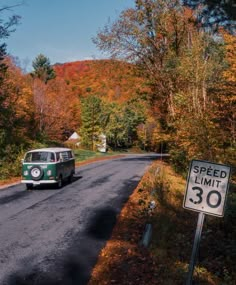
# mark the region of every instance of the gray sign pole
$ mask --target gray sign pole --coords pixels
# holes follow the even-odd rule
[[[194,243],[192,251],[191,259],[190,261],[189,268],[186,285],[192,285],[192,280],[195,264],[196,258],[198,251],[201,238],[201,236],[203,225],[205,215],[203,212],[199,212],[197,226],[195,234]]]

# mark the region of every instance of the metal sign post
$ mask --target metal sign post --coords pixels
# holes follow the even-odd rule
[[[198,251],[201,238],[201,235],[204,221],[205,215],[204,213],[200,212],[198,216],[198,219],[196,231],[194,240],[194,244],[193,246],[191,258],[189,266],[189,268],[186,285],[190,285],[192,284],[192,280],[195,264],[196,258]]]
[[[187,185],[184,200],[183,207],[187,209],[199,212],[198,220],[197,225],[192,253],[189,268],[186,285],[191,285],[195,264],[197,254],[201,238],[201,233],[202,231],[205,214],[214,215],[214,216],[223,217],[224,213],[228,188],[231,169],[229,166],[213,163],[205,161],[196,160],[192,160],[189,171]]]

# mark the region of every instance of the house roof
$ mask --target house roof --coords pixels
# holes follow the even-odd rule
[[[78,133],[76,132],[75,132],[67,139],[70,140],[80,139],[80,137]]]

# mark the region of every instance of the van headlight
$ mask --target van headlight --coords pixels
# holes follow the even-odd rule
[[[47,176],[50,176],[52,173],[52,171],[50,170],[47,171]]]
[[[27,176],[29,174],[28,170],[26,170],[23,172],[24,176]]]

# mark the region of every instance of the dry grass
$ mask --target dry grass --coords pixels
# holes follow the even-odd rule
[[[16,183],[20,183],[21,177],[13,177],[13,178],[2,180],[0,180],[0,186],[8,185]]]

